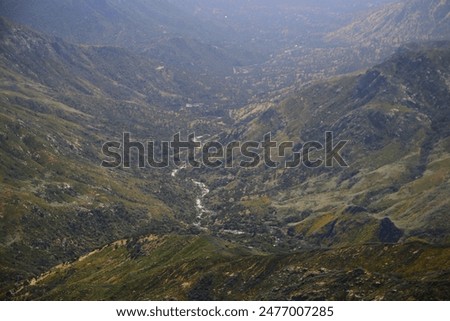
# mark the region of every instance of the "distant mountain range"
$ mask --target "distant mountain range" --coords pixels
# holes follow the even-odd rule
[[[46,34],[62,38],[69,43],[120,47],[140,53],[147,52],[150,58],[170,67],[189,66],[195,61],[191,69],[186,68],[196,79],[201,77],[211,83],[219,80],[208,79],[214,76],[223,80],[223,75],[232,75],[234,66],[252,63],[254,59],[261,60],[262,56],[251,52],[249,48],[242,48],[230,39],[239,38],[238,33],[232,29],[197,17],[164,0],[135,0],[131,1],[113,0],[92,0],[72,1],[68,0],[20,1],[11,1],[7,0],[0,3],[0,15]]]
[[[202,92],[199,88],[193,90],[190,82],[186,83],[167,68],[159,70],[160,64],[121,48],[76,46],[53,37],[48,37],[0,18],[0,123],[0,172],[2,193],[0,197],[1,237],[0,255],[1,259],[1,272],[0,287],[33,274],[42,272],[59,262],[75,258],[88,250],[147,229],[169,231],[193,220],[196,216],[194,200],[188,186],[163,178],[170,175],[169,169],[148,174],[119,171],[114,173],[101,168],[101,146],[105,141],[121,139],[123,131],[133,132],[133,138],[151,139],[169,137],[179,130],[195,126],[199,118],[196,114],[174,113],[172,108],[178,109],[188,101],[186,97],[190,92]],[[217,126],[217,122],[210,121],[210,125]]]
[[[309,34],[314,40],[309,39],[308,35],[297,32],[300,36],[292,43],[272,56],[266,63],[253,68],[249,78],[254,77],[254,82],[262,78],[268,79],[264,83],[271,83],[268,90],[282,89],[293,84],[300,86],[309,81],[364,69],[381,62],[391,55],[402,45],[410,42],[440,40],[450,40],[449,2],[436,0],[431,1],[411,0],[405,0],[376,7],[368,11],[359,11],[353,12],[355,18],[349,23],[344,21],[338,26],[332,23],[328,25],[323,31],[316,34]],[[330,17],[330,21],[335,21]]]

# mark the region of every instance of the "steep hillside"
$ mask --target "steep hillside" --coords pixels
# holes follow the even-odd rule
[[[170,110],[188,100],[182,96],[183,91],[170,71],[157,71],[158,64],[119,48],[74,46],[60,40],[47,37],[0,19],[0,189],[0,284],[1,292],[17,281],[39,273],[56,264],[79,256],[97,247],[127,236],[153,231],[163,232],[186,228],[196,217],[193,183],[169,179],[171,170],[147,171],[106,170],[100,167],[102,144],[109,140],[120,140],[124,131],[132,132],[136,139],[166,139],[181,129],[194,128],[199,116]],[[207,130],[208,125],[202,125],[202,130]]]
[[[341,249],[308,251],[292,254],[270,255],[207,236],[194,237],[169,235],[162,237],[152,235],[139,239],[121,240],[70,263],[59,266],[10,293],[10,299],[29,300],[77,300],[81,298],[89,300],[291,300],[445,300],[449,294],[449,269],[450,249],[443,247],[431,247],[425,244],[415,243],[400,245],[387,245],[355,246]]]
[[[289,244],[294,247],[304,247],[305,243],[326,246],[347,245],[369,242],[394,242],[419,238],[436,244],[448,244],[450,227],[448,223],[449,197],[450,112],[449,108],[450,94],[450,47],[448,42],[406,46],[384,63],[358,75],[345,76],[307,86],[280,103],[255,104],[234,114],[240,125],[223,136],[224,142],[253,140],[260,141],[266,132],[272,132],[272,139],[279,142],[293,141],[297,152],[306,141],[324,142],[324,133],[332,130],[336,145],[339,140],[349,141],[341,152],[350,167],[316,168],[301,166],[294,169],[269,169],[262,165],[254,169],[209,170],[204,173],[203,179],[213,190],[208,196],[209,206],[215,213],[208,218],[211,228],[224,237],[241,238],[253,244]],[[253,238],[228,235],[227,230],[234,230]],[[278,159],[283,165],[284,159],[292,160],[289,152],[286,157]],[[324,160],[323,154],[315,153],[313,159],[320,157]],[[257,236],[270,234],[272,238]]]
[[[361,18],[329,35],[329,40],[337,40],[344,41],[351,44],[357,44],[363,46],[375,45],[380,46],[397,46],[408,42],[417,41],[448,39],[450,32],[450,2],[446,0],[407,0],[388,5],[375,12]]]
[[[389,60],[361,75],[342,77],[309,86],[278,106],[269,104],[252,107],[235,114],[241,125],[227,139],[261,139],[262,135],[271,130],[277,138],[301,142],[311,139],[323,140],[324,130],[333,130],[337,138],[351,140],[345,155],[351,165],[349,169],[317,170],[303,168],[277,171],[263,170],[233,172],[211,171],[203,178],[214,191],[207,197],[214,214],[204,219],[211,230],[223,237],[266,248],[277,244],[283,248],[346,245],[369,242],[395,242],[419,238],[437,244],[448,243],[448,226],[445,213],[448,206],[448,131],[448,116],[446,107],[448,99],[448,43],[433,43],[425,46],[413,45],[403,48]]]

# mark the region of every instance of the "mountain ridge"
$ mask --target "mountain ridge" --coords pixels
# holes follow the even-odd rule
[[[218,35],[226,36],[226,32],[209,23],[209,30],[203,27],[201,23],[195,18],[166,1],[160,0],[155,0],[151,2],[144,0],[125,1],[117,0],[84,0],[73,2],[69,0],[19,1],[4,0],[0,6],[0,12],[5,16],[22,24],[28,25],[47,34],[59,36],[71,42],[98,45],[111,45],[124,47],[147,48],[146,42],[151,42],[166,34],[176,35],[180,33],[185,36],[213,40],[207,35],[213,32]]]

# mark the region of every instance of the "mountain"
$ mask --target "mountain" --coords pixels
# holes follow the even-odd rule
[[[258,54],[235,39],[239,39],[238,33],[224,25],[217,24],[213,21],[205,21],[164,0],[135,0],[131,1],[115,0],[91,0],[73,1],[69,0],[19,1],[7,1],[0,2],[0,15],[10,20],[46,34],[61,38],[70,43],[118,47],[139,53],[146,53],[148,58],[173,69],[182,69],[178,74],[187,79],[192,78],[212,84],[224,82],[226,76],[232,75],[234,66],[254,63],[263,59],[263,55]],[[242,104],[246,103],[248,97],[244,97]]]
[[[450,43],[446,35],[448,11],[445,1],[410,1],[379,8],[384,1],[374,1],[370,30],[356,22],[345,28],[353,16],[368,8],[357,1],[246,1],[230,5],[228,1],[150,1],[144,0],[44,1],[1,1],[0,12],[14,21],[0,18],[0,256],[0,299],[21,300],[93,299],[136,300],[160,299],[219,300],[251,299],[268,300],[407,300],[438,300],[448,298],[450,166]],[[130,132],[133,141],[169,141],[175,133],[196,133],[199,141],[217,140],[224,145],[234,142],[259,141],[270,131],[273,141],[293,143],[293,151],[303,151],[307,142],[316,141],[332,147],[343,140],[342,155],[348,166],[313,167],[311,162],[291,169],[262,166],[243,168],[137,168],[143,154],[131,153],[132,168],[101,168],[103,143],[122,140],[124,132]],[[318,149],[308,154],[314,159],[328,159]],[[289,160],[293,152],[275,158],[280,162]],[[332,132],[334,143],[327,143],[326,132]],[[157,157],[164,154],[156,148]]]
[[[450,32],[450,2],[447,0],[434,0],[430,1],[416,0],[406,0],[381,7],[380,9],[356,19],[348,25],[328,34],[325,38],[326,43],[349,48],[345,51],[353,59],[356,66],[366,66],[376,61],[380,62],[395,52],[399,46],[412,42],[429,41],[450,40],[449,36]]]
[[[133,237],[123,237],[61,264],[34,278],[19,282],[5,294],[5,298],[21,300],[87,299],[134,300],[271,300],[275,299],[306,300],[439,300],[448,297],[449,226],[446,213],[449,207],[449,149],[450,43],[446,42],[406,45],[385,62],[361,73],[347,75],[308,85],[278,103],[255,104],[234,112],[235,128],[221,134],[222,141],[261,139],[268,130],[272,132],[274,140],[300,142],[323,139],[323,132],[328,129],[334,132],[335,138],[351,141],[343,154],[350,168],[299,168],[287,170],[277,170],[261,167],[253,169],[185,170],[169,182],[177,184],[193,177],[205,183],[212,190],[202,200],[208,209],[195,233],[181,225],[176,232],[170,232],[163,223],[157,232],[147,231]]]
[[[145,52],[152,58],[157,58],[162,64],[172,67],[187,67],[190,73],[211,83],[224,82],[224,76],[233,76],[233,67],[252,66],[262,63],[273,55],[278,56],[288,48],[295,46],[321,46],[321,40],[324,35],[349,23],[354,15],[374,6],[379,6],[392,0],[382,0],[372,1],[370,5],[356,1],[313,1],[309,0],[295,1],[288,0],[278,1],[248,1],[242,2],[191,0],[193,1],[137,0],[130,1],[116,0],[108,0],[58,1],[54,0],[34,1],[15,1],[5,0],[0,5],[0,15],[50,35],[58,36],[69,42],[83,44],[117,46]],[[252,95],[266,88],[252,90],[239,104],[244,105]],[[232,84],[236,89],[244,84],[247,88],[248,79],[240,80],[237,84]],[[288,73],[297,72],[296,62],[289,65]],[[285,74],[286,70],[277,63],[274,68]],[[310,51],[307,56],[316,56]],[[273,63],[269,62],[271,73]],[[291,83],[294,78],[288,77]]]
[[[299,41],[304,42],[314,42],[316,37],[323,32],[329,32],[344,24],[351,22],[355,14],[360,13],[393,1],[394,0],[381,0],[366,2],[351,0],[327,0],[323,1],[303,0],[283,0],[277,1],[251,0],[232,3],[226,0],[209,1],[205,0],[170,0],[168,1],[201,20],[214,22],[223,25],[236,32],[245,40],[259,46],[266,46],[272,49],[277,46],[281,49],[288,45]]]
[[[45,33],[63,38],[69,42],[98,45],[108,45],[124,47],[145,48],[158,39],[169,36],[181,36],[191,38],[209,40],[218,40],[228,37],[228,31],[210,23],[206,27],[200,20],[166,1],[160,0],[135,0],[131,1],[115,0],[83,0],[79,1],[63,0],[47,0],[35,1],[23,0],[15,1],[5,0],[0,3],[0,15]]]
[[[104,158],[101,152],[103,142],[121,140],[123,132],[132,132],[133,139],[167,139],[180,130],[190,128],[202,130],[219,125],[216,117],[174,110],[187,102],[186,92],[200,92],[177,78],[169,69],[160,70],[158,63],[120,48],[95,46],[77,46],[33,31],[0,18],[0,184],[2,192],[0,199],[0,246],[1,292],[19,279],[28,278],[64,261],[73,259],[100,246],[121,238],[150,231],[170,231],[174,229],[187,229],[196,216],[194,196],[197,192],[191,183],[166,179],[171,174],[169,169],[157,171],[107,170],[99,166]]]
[[[314,83],[304,87],[284,100],[252,105],[235,113],[236,126],[221,137],[224,144],[233,141],[260,141],[267,132],[272,132],[272,140],[294,142],[297,150],[306,142],[313,141],[324,142],[325,131],[332,131],[336,142],[342,140],[349,141],[342,152],[350,167],[316,168],[298,167],[294,169],[269,169],[262,165],[254,169],[208,170],[203,175],[203,181],[212,188],[207,203],[214,214],[208,218],[211,229],[223,237],[231,238],[227,231],[234,230],[253,237],[243,239],[253,246],[271,245],[274,239],[281,244],[301,248],[309,245],[324,246],[346,246],[368,242],[393,242],[419,239],[434,244],[447,244],[450,227],[446,216],[449,206],[449,182],[448,153],[450,112],[448,108],[450,65],[450,48],[448,42],[413,45],[403,47],[387,61],[360,74],[337,77],[328,81]],[[292,157],[290,152],[285,158]]]
[[[443,40],[448,39],[450,32],[450,2],[447,0],[410,0],[406,1],[401,1],[384,7],[368,15],[356,20],[347,26],[340,29],[332,33],[328,36],[329,40],[342,41],[352,44],[364,45],[389,46],[397,46],[408,42],[432,40]]]
[[[266,86],[265,91],[270,92],[283,89],[289,86],[301,86],[308,82],[365,69],[383,61],[395,52],[399,46],[418,41],[429,41],[450,40],[449,2],[437,0],[430,1],[414,0],[404,0],[394,3],[386,3],[364,11],[358,10],[342,10],[339,16],[351,17],[350,21],[343,19],[339,21],[334,20],[334,16],[330,15],[328,24],[323,25],[323,29],[316,26],[311,29],[304,28],[305,33],[298,31],[289,39],[294,40],[279,51],[274,53],[266,63],[248,68],[247,81],[258,86]],[[336,6],[340,8],[346,8],[338,2]],[[320,8],[321,12],[327,12],[327,8]],[[309,30],[322,30],[314,34]],[[316,22],[312,17],[307,21]],[[352,6],[352,1],[346,4]],[[361,6],[366,2],[360,2]],[[360,5],[354,5],[357,9]],[[335,6],[330,7],[336,10]]]
[[[82,297],[86,300],[106,299],[111,300],[300,300],[429,300],[446,299],[449,294],[448,270],[441,270],[450,255],[450,248],[432,247],[423,244],[354,246],[340,249],[278,255],[259,253],[255,250],[240,247],[235,244],[206,236],[182,236],[170,235],[162,237],[152,235],[138,239],[117,241],[75,261],[55,268],[26,285],[14,294],[16,299],[25,300],[76,300]]]
[[[171,68],[163,63],[156,56],[152,58],[143,53],[138,53],[121,48],[106,46],[86,46],[70,44],[59,38],[49,37],[18,25],[12,25],[2,18],[3,31],[1,32],[4,64],[15,71],[36,79],[57,92],[63,94],[59,79],[64,79],[64,87],[69,83],[71,87],[85,95],[93,95],[99,90],[106,94],[112,99],[128,97],[128,100],[138,99],[146,101],[147,104],[158,105],[167,109],[179,109],[190,100],[212,105],[222,98],[231,88],[223,85],[223,80],[220,88],[208,77],[202,77],[198,74],[190,73],[188,69]],[[18,57],[15,53],[22,53]],[[92,111],[100,112],[98,109]]]

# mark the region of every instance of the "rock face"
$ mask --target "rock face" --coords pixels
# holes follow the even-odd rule
[[[379,240],[384,243],[395,243],[399,241],[403,235],[403,232],[395,226],[395,225],[389,218],[385,218],[381,220],[378,235]]]

